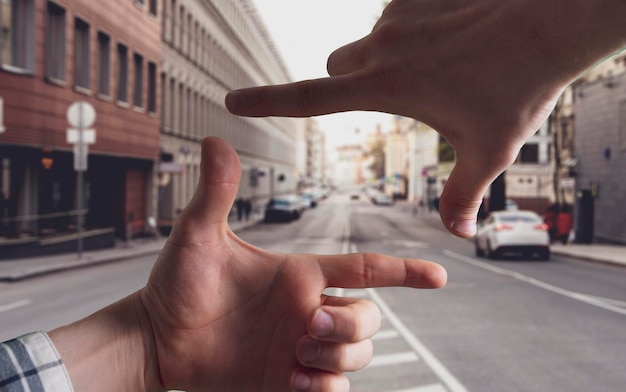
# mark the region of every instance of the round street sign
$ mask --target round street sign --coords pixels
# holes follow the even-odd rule
[[[77,101],[70,105],[66,113],[68,122],[72,127],[85,129],[91,127],[95,121],[96,115],[94,107],[90,103],[83,101]]]

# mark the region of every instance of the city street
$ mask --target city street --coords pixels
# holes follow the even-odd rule
[[[373,205],[363,197],[351,201],[348,193],[337,193],[305,213],[301,219],[288,224],[259,224],[238,233],[241,238],[257,246],[282,252],[331,254],[354,252],[377,252],[405,258],[420,258],[438,262],[448,270],[448,286],[439,290],[415,290],[403,288],[381,288],[361,290],[328,289],[328,294],[366,298],[377,303],[383,314],[383,327],[374,339],[375,357],[366,369],[349,375],[353,392],[569,391],[622,391],[626,381],[623,365],[626,360],[626,267],[591,262],[554,254],[549,262],[512,258],[497,261],[477,258],[471,241],[454,237],[445,231],[436,213],[423,210],[415,211],[407,202],[384,207]],[[0,341],[34,330],[46,330],[86,315],[139,288],[145,281],[156,256],[152,255],[123,261],[51,274],[16,282],[0,282]]]

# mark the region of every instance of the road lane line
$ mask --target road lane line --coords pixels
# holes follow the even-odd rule
[[[380,308],[383,318],[390,322],[396,330],[397,330],[407,343],[447,387],[450,392],[467,392],[467,390],[452,374],[421,342],[401,321],[386,303],[380,296],[375,289],[371,288],[366,289],[372,299]],[[350,248],[352,252],[357,252],[356,244],[351,243]]]
[[[395,353],[379,355],[374,355],[371,362],[367,366],[366,368],[404,364],[419,361],[419,357],[416,353],[412,351],[407,352]]]
[[[30,305],[33,301],[26,299],[24,300],[16,301],[16,302],[4,305],[0,305],[0,313],[5,312],[16,309],[22,307]]]
[[[373,300],[380,308],[383,314],[385,314],[387,319],[405,340],[410,347],[414,350],[445,385],[450,392],[467,392],[467,390],[452,374],[403,323],[382,298],[375,289],[369,288],[367,290]]]
[[[626,315],[626,309],[616,306],[594,297],[584,294],[561,288],[517,272],[494,266],[448,250],[444,250],[443,254],[458,260],[475,266],[484,269],[494,272],[501,275],[507,276],[532,285],[563,296],[585,303],[614,312],[619,314]]]

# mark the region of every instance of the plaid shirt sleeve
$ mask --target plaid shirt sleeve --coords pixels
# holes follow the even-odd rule
[[[74,392],[69,376],[57,351],[46,333],[40,332],[35,332],[0,344],[0,392]]]

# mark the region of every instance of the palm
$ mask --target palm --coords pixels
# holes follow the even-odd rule
[[[295,345],[298,339],[306,334],[306,320],[311,311],[320,306],[324,284],[323,277],[312,256],[286,256],[261,250],[244,243],[228,231],[226,243],[217,248],[210,244],[184,245],[168,245],[155,269],[147,290],[155,294],[151,300],[160,313],[157,317],[167,321],[157,334],[157,347],[162,348],[159,353],[162,378],[166,386],[196,390],[222,390],[224,385],[238,385],[237,390],[258,390],[260,385],[266,390],[276,390],[279,384],[286,390],[290,372],[296,366]],[[178,385],[177,375],[189,371],[193,372],[193,368],[212,369],[183,379],[194,381],[190,384]],[[171,266],[165,260],[185,260],[183,266]],[[199,357],[190,356],[192,346]],[[172,268],[178,268],[178,272],[172,273]]]

